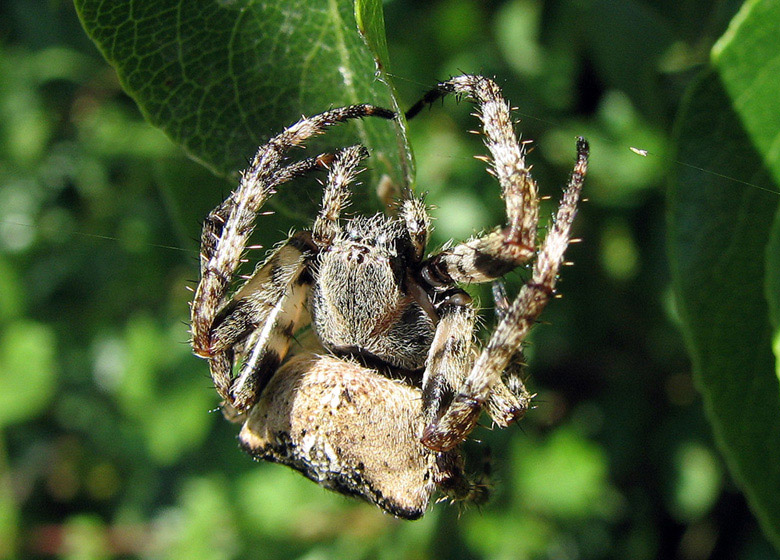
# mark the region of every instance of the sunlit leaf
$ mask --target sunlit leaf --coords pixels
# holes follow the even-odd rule
[[[731,101],[733,110],[739,117],[746,132],[776,184],[780,184],[780,112],[780,45],[776,39],[776,33],[780,24],[780,4],[772,0],[751,0],[746,3],[732,21],[728,30],[713,48],[712,55],[714,66]]]
[[[126,91],[135,99],[147,119],[216,173],[228,175],[243,168],[258,145],[305,114],[311,115],[335,106],[367,102],[388,107],[395,104],[390,86],[376,77],[376,58],[357,31],[352,0],[292,0],[280,3],[239,0],[206,3],[189,0],[162,0],[107,3],[99,0],[76,0],[75,4],[85,29],[117,72]],[[376,176],[386,172],[398,182],[405,180],[407,161],[405,142],[391,122],[366,119],[329,134],[321,145],[333,147],[356,141],[368,146],[375,156],[371,164]],[[380,5],[363,12],[366,33],[371,45],[385,44]],[[288,193],[285,204],[297,213],[307,214],[313,197]]]

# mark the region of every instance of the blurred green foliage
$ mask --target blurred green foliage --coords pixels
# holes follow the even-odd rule
[[[740,5],[737,1],[489,0],[389,1],[385,6],[391,77],[405,107],[439,79],[466,71],[496,76],[521,118],[520,130],[537,145],[531,156],[544,193],[555,196],[571,165],[576,134],[591,139],[593,162],[576,234],[584,240],[570,249],[560,288],[565,297],[549,307],[529,349],[530,388],[539,394],[536,407],[518,427],[502,431],[478,430],[474,435],[492,448],[495,498],[481,510],[438,504],[420,522],[398,522],[370,506],[325,491],[286,468],[253,462],[236,448],[235,427],[222,420],[204,362],[191,357],[187,343],[188,285],[196,276],[199,221],[232,187],[187,158],[160,132],[148,125],[80,27],[70,2],[5,0],[0,11],[0,558],[498,558],[682,558],[776,558],[716,453],[677,325],[665,253],[663,185],[671,169],[670,130],[684,91]],[[417,187],[436,208],[434,245],[465,236],[503,220],[497,186],[472,156],[484,152],[467,105],[448,100],[409,123],[417,167]],[[291,224],[277,215],[263,227],[265,245],[282,238]],[[510,289],[522,283],[522,271],[509,276]],[[652,157],[637,157],[628,146],[648,149]],[[479,445],[468,445],[475,460]]]

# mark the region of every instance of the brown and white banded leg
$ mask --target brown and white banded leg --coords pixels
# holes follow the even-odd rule
[[[456,302],[439,308],[440,318],[428,357],[422,383],[424,416],[428,425],[436,423],[449,405],[472,369],[477,353],[474,338],[476,311],[465,293],[456,290],[451,299]],[[493,388],[486,404],[487,411],[495,423],[501,427],[506,427],[523,416],[529,407],[531,396],[527,391],[522,380],[522,351],[518,349],[499,380]],[[498,282],[495,291],[499,318],[508,312],[509,306],[502,284]]]
[[[476,354],[474,335],[476,312],[467,295],[459,290],[452,293],[451,303],[439,307],[440,319],[429,351],[422,383],[423,407],[423,417],[426,424],[434,423],[447,408],[473,365]],[[436,483],[450,500],[483,503],[488,499],[489,489],[485,479],[488,473],[481,474],[474,480],[465,476],[461,456],[449,453],[436,453]]]
[[[368,155],[366,149],[360,145],[339,150],[336,154],[319,156],[318,160],[329,169],[321,208],[312,233],[302,232],[294,235],[270,256],[256,271],[216,318],[212,334],[212,343],[216,351],[229,352],[234,345],[244,340],[240,373],[229,390],[229,403],[238,410],[243,411],[250,407],[286,356],[294,333],[311,321],[305,307],[311,281],[307,266],[317,248],[329,244],[338,232],[338,220],[340,212],[347,202],[349,185],[357,174],[360,161]],[[232,374],[232,363],[229,371],[219,371],[217,377],[221,379]]]
[[[231,386],[229,402],[239,411],[247,410],[256,400],[260,393],[286,356],[295,333],[311,321],[305,307],[312,279],[308,272],[308,260],[311,254],[311,243],[308,233],[302,232],[289,240],[272,255],[237,295],[238,299],[229,320],[216,327],[215,333],[230,320],[252,330],[243,345],[239,375]]]
[[[430,448],[441,451],[450,449],[462,442],[473,429],[493,389],[498,383],[545,306],[554,293],[557,277],[570,237],[571,228],[586,173],[589,148],[584,138],[579,138],[577,144],[577,161],[554,220],[542,245],[533,268],[532,277],[521,289],[520,293],[499,322],[485,349],[481,352],[468,376],[450,405],[440,419],[428,425],[424,433],[423,442]]]
[[[338,151],[326,164],[329,170],[322,201],[321,209],[315,220],[312,231],[312,238],[318,247],[325,247],[331,244],[340,230],[339,220],[342,210],[348,205],[350,194],[349,186],[354,180],[357,174],[361,171],[359,167],[360,162],[368,156],[366,148],[361,145],[355,145]]]
[[[451,303],[439,307],[440,319],[430,349],[422,382],[423,398],[423,417],[426,424],[435,423],[447,408],[473,365],[477,350],[474,340],[476,311],[465,293],[456,290],[450,298]],[[450,500],[481,504],[489,497],[489,458],[485,457],[486,462],[475,477],[465,476],[461,456],[438,452],[436,456],[436,483]],[[496,406],[502,409],[501,415],[506,415],[506,410],[518,405],[517,397],[500,381],[497,388],[491,396],[496,395]]]
[[[526,149],[524,143],[519,142],[514,130],[510,105],[503,97],[500,89],[494,81],[481,76],[463,75],[441,83],[427,94],[406,113],[407,118],[411,118],[425,106],[450,93],[464,95],[477,104],[477,115],[482,121],[485,143],[491,155],[491,159],[485,158],[491,165],[490,172],[498,178],[506,208],[507,226],[491,231],[448,249],[433,257],[424,268],[427,280],[434,284],[450,284],[454,282],[487,282],[498,278],[527,261],[533,256],[536,245],[538,214],[538,190],[525,159]]]
[[[392,111],[370,105],[364,104],[334,109],[299,121],[261,146],[247,169],[242,172],[239,187],[228,199],[211,213],[204,224],[202,237],[201,278],[192,303],[192,344],[195,354],[209,358],[214,356],[211,346],[210,333],[217,312],[224,302],[225,296],[253,228],[256,214],[278,185],[319,165],[318,157],[285,167],[282,165],[285,153],[294,147],[302,145],[307,139],[322,133],[330,126],[352,119],[373,116],[389,119],[395,118]]]
[[[222,238],[226,223],[236,207],[236,191],[212,211],[203,222],[200,241],[201,245],[200,259],[201,275],[203,275],[217,251],[217,246]],[[273,194],[274,188],[295,178],[304,176],[318,169],[323,169],[328,154],[318,156],[304,159],[277,170],[267,189],[266,196]]]
[[[211,333],[211,371],[218,393],[239,412],[248,408],[286,355],[292,335],[309,321],[305,308],[305,302],[310,286],[310,278],[307,272],[307,261],[313,246],[308,232],[302,232],[295,235],[278,248],[258,267],[249,279],[215,317]],[[234,362],[241,362],[239,377],[233,380]],[[238,344],[243,349],[239,352],[233,350]]]
[[[527,390],[522,378],[525,364],[522,348],[517,348],[506,369],[502,372],[501,379],[492,389],[485,407],[489,415],[495,424],[502,428],[506,427],[522,418],[529,407],[532,396]],[[496,310],[497,319],[501,321],[509,311],[510,305],[503,282],[499,280],[493,283],[492,289]]]
[[[323,166],[324,161],[320,156],[283,166],[284,154],[293,147],[302,145],[308,138],[322,133],[330,126],[352,119],[373,116],[389,119],[395,118],[392,111],[364,104],[335,109],[299,121],[261,146],[247,169],[242,172],[239,187],[228,199],[211,212],[204,223],[201,239],[201,278],[191,306],[192,346],[196,354],[209,359],[212,376],[220,394],[229,400],[233,361],[232,350],[224,345],[214,346],[213,333],[217,314],[224,306],[227,292],[254,226],[256,214],[278,185]]]
[[[233,345],[246,337],[254,324],[259,324],[263,317],[258,317],[259,309],[250,317],[249,309],[235,295],[231,302],[224,303],[225,293],[233,275],[219,275],[213,270],[209,271],[209,267],[216,258],[217,248],[223,237],[224,227],[235,208],[235,193],[211,212],[204,222],[201,238],[201,282],[192,305],[193,346],[197,354],[207,357],[212,378],[219,394],[227,401],[231,400],[229,396],[232,384],[234,357]],[[270,188],[322,167],[318,158],[308,158],[283,168],[274,176]],[[283,260],[297,258],[286,254],[283,246],[277,251],[278,255],[270,257],[269,261]],[[207,336],[198,338],[194,335],[197,324],[202,328],[207,323],[211,326]],[[198,307],[198,304],[207,301],[217,301],[218,309]],[[230,314],[231,309],[237,306],[239,310],[229,320],[225,320]],[[204,283],[210,283],[211,287],[203,287]],[[254,276],[260,276],[258,267]],[[213,294],[210,299],[206,297],[209,293]]]
[[[430,217],[427,211],[423,200],[416,198],[410,198],[403,201],[400,208],[400,216],[404,221],[405,225],[410,237],[415,254],[412,256],[415,262],[422,260],[428,241],[430,230]]]
[[[452,400],[464,381],[467,374],[471,371],[476,355],[473,337],[475,328],[476,312],[470,300],[465,293],[459,291],[455,294],[463,301],[453,304],[445,304],[439,307],[440,318],[429,351],[422,382],[424,418],[427,424],[435,423]]]

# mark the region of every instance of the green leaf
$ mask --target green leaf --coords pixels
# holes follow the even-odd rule
[[[769,538],[780,547],[780,446],[774,444],[780,440],[780,394],[771,347],[772,331],[764,290],[766,270],[764,255],[780,197],[745,184],[771,186],[773,182],[717,74],[708,73],[694,85],[678,120],[678,159],[689,165],[678,167],[669,194],[669,244],[674,287],[697,381],[720,449]]]
[[[734,102],[734,107],[776,183],[780,186],[780,109],[778,99],[780,92],[780,52],[775,37],[780,21],[780,4],[770,1],[748,2],[734,19],[729,30],[713,49],[713,59],[726,88]],[[776,360],[776,373],[780,378],[780,211],[770,232],[770,241],[767,246],[766,297],[769,304],[770,319],[774,328],[773,348]]]
[[[769,316],[774,330],[773,339],[773,350],[775,358],[775,373],[780,380],[780,208],[779,206],[771,231],[766,253],[766,260],[767,268],[765,289],[766,291],[766,297],[769,307]]]
[[[99,0],[74,0],[84,28],[116,70],[125,90],[135,99],[147,119],[215,172],[226,176],[243,168],[259,144],[300,118],[336,106],[367,102],[387,107],[396,106],[392,91],[384,80],[375,78],[376,63],[374,54],[357,33],[352,0],[288,0],[284,2],[161,0],[106,2]],[[335,128],[319,146],[336,147],[359,141],[372,150],[375,175],[387,174],[399,184],[408,179],[406,138],[393,124],[377,119],[366,119],[350,125]],[[362,13],[371,45],[385,44],[380,4]],[[287,207],[306,216],[315,197],[285,198]]]
[[[693,89],[678,122],[679,151],[677,159],[692,166],[681,168],[670,192],[670,249],[675,289],[697,379],[720,447],[769,538],[780,548],[780,450],[774,443],[780,440],[780,392],[775,355],[780,355],[777,330],[780,258],[780,228],[777,217],[780,174],[780,48],[775,36],[780,24],[780,5],[771,0],[747,1],[711,52],[714,72],[706,75]]]
[[[404,112],[397,103],[397,94],[388,76],[389,66],[389,56],[385,32],[385,27],[381,0],[355,0],[355,17],[360,35],[372,53],[376,64],[376,77],[391,90],[392,108],[399,115],[397,140],[399,152],[402,156],[401,162],[402,184],[408,186],[412,185],[414,178],[414,163],[412,153],[409,145]]]
[[[377,0],[356,0],[354,5],[356,22],[360,34],[373,54],[376,62],[378,71],[386,71],[389,60],[388,49],[384,29],[385,28],[381,1]]]
[[[779,208],[772,227],[766,255],[767,269],[766,295],[769,305],[770,319],[775,330],[775,352],[778,362],[778,374],[780,377],[780,332],[780,208]]]
[[[712,49],[712,60],[724,87],[731,100],[733,109],[739,117],[745,130],[767,168],[774,178],[776,184],[780,184],[780,44],[777,39],[777,33],[780,28],[780,3],[773,0],[753,0],[747,2],[733,19],[727,31]]]

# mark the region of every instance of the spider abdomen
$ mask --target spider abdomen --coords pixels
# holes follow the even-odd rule
[[[417,519],[424,513],[431,495],[441,480],[460,480],[464,478],[459,451],[449,452],[440,459],[420,442],[421,395],[418,389],[389,379],[368,368],[332,357],[305,354],[294,357],[277,372],[258,404],[252,411],[240,434],[241,445],[255,457],[288,465],[326,487],[345,494],[356,495],[373,502],[394,515],[406,519]]]

